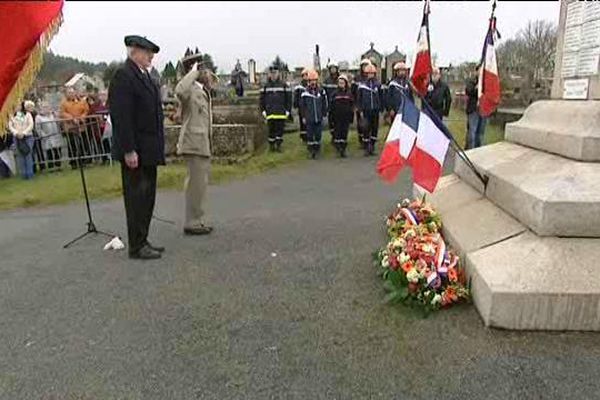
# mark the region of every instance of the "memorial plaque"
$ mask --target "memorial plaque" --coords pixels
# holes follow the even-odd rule
[[[577,72],[578,58],[578,53],[573,52],[563,54],[562,77],[571,77],[576,76]]]
[[[562,52],[563,52],[561,75],[564,78],[584,76],[589,76],[598,74],[598,66],[600,50],[600,3],[596,2],[584,2],[576,1],[568,4],[566,17]]]
[[[582,49],[584,48],[600,46],[600,19],[596,19],[582,24],[581,28],[580,41],[580,46]]]
[[[578,79],[574,80],[565,80],[563,87],[563,99],[574,99],[578,100],[583,99],[587,99],[589,83],[589,79]]]
[[[600,2],[594,1],[593,2],[589,2],[585,3],[585,11],[583,14],[583,21],[584,23],[590,21],[598,19],[600,19]],[[578,3],[581,4],[583,3]]]
[[[585,3],[577,1],[568,4],[567,9],[566,26],[578,25],[582,23],[583,21],[584,7]]]
[[[577,74],[579,76],[587,76],[594,75],[598,73],[598,67],[600,56],[600,47],[596,47],[598,48],[588,49],[584,52],[580,52],[578,59]]]

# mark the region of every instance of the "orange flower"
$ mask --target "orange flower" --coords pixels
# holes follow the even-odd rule
[[[450,287],[447,287],[445,291],[442,294],[442,305],[448,305],[458,300],[458,297],[454,288]]]
[[[401,267],[404,272],[407,273],[413,268],[413,265],[411,261],[410,261],[403,263]]]
[[[458,274],[456,270],[457,269],[451,268],[449,269],[448,270],[448,279],[452,282],[457,282],[458,280]]]

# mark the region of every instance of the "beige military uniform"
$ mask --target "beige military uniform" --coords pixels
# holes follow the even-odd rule
[[[192,70],[176,85],[175,93],[180,102],[182,123],[177,146],[177,154],[184,156],[188,167],[188,173],[185,184],[185,215],[184,228],[197,228],[203,225],[204,221],[206,194],[210,169],[212,126],[212,104],[210,94],[197,80],[200,71]]]

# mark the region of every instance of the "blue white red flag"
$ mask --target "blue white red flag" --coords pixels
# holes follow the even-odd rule
[[[480,68],[478,86],[479,114],[485,117],[489,116],[495,111],[499,104],[501,95],[500,90],[500,81],[498,73],[495,45],[494,41],[496,36],[496,17],[491,18],[483,49],[481,62],[482,68]]]
[[[377,172],[384,181],[392,183],[405,165],[411,165],[414,183],[431,193],[435,190],[438,181],[442,174],[444,161],[450,141],[447,129],[439,119],[431,112],[426,113],[419,110],[412,101],[403,101],[400,109],[394,120],[377,166]],[[424,102],[423,107],[430,107]]]

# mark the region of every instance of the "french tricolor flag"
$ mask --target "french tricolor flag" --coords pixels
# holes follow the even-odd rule
[[[391,183],[395,180],[402,168],[406,165],[411,165],[414,183],[431,193],[435,190],[437,183],[443,172],[443,165],[450,141],[446,127],[433,112],[425,113],[420,111],[412,101],[403,101],[400,109],[394,120],[377,166],[377,172],[384,181]],[[424,102],[424,107],[429,107]]]
[[[412,70],[411,80],[416,90],[421,96],[425,96],[427,94],[430,76],[432,72],[429,37],[429,25],[428,21],[429,7],[429,0],[426,0],[423,11],[423,18],[418,37],[416,55]]]
[[[478,86],[479,112],[480,115],[486,117],[492,114],[496,109],[500,102],[500,81],[498,73],[496,54],[494,40],[496,33],[496,17],[491,17],[490,22],[483,49],[482,56],[482,67],[480,70]]]

